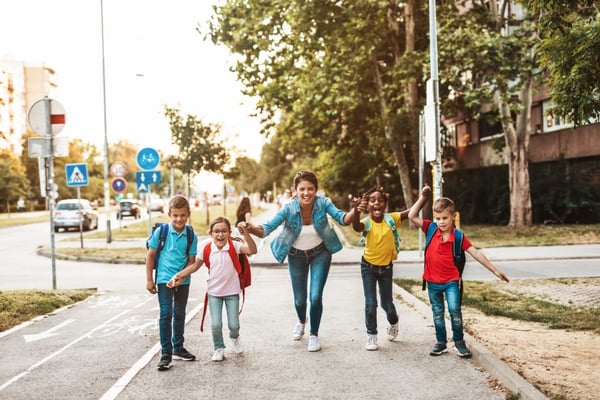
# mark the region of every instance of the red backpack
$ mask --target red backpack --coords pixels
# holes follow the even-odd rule
[[[242,293],[242,304],[239,313],[242,312],[245,299],[245,288],[251,285],[251,272],[249,260],[246,254],[237,253],[234,245],[232,239],[228,239],[229,249],[229,253],[240,280],[240,286]],[[210,273],[210,263],[211,241],[205,245],[203,252],[203,261]],[[205,294],[204,306],[200,330],[203,333],[203,326],[205,318],[207,306],[208,306],[208,293]]]

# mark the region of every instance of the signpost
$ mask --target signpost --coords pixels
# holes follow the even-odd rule
[[[78,207],[80,207],[80,198],[81,200],[80,187],[83,186],[87,186],[89,181],[88,177],[88,173],[87,164],[83,163],[78,163],[74,164],[65,164],[65,174],[66,178],[67,186],[72,187],[77,187],[77,191]],[[80,231],[80,244],[82,249],[84,248],[83,243],[83,218],[80,218],[79,233]]]
[[[58,102],[47,97],[35,102],[29,109],[27,120],[32,130],[39,135],[43,136],[42,140],[33,141],[34,147],[38,153],[34,151],[35,157],[44,158],[44,167],[45,185],[44,189],[48,202],[50,217],[51,251],[52,275],[52,287],[56,290],[56,272],[55,249],[54,218],[53,217],[55,200],[58,196],[57,190],[57,186],[54,182],[53,159],[55,155],[55,148],[54,137],[63,130],[66,120],[66,113],[64,107]],[[67,145],[67,156],[68,154],[68,143]]]
[[[153,171],[159,164],[160,160],[160,156],[156,149],[147,147],[139,150],[136,156],[136,161],[138,165],[143,171],[136,172],[136,181],[138,193],[147,193],[146,199],[148,214],[149,232],[152,233],[152,227],[150,205],[151,189],[150,184],[156,184],[161,182],[161,178],[160,171]]]

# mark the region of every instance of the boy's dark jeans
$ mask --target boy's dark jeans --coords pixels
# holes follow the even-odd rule
[[[158,297],[160,310],[159,325],[160,340],[162,353],[172,354],[174,350],[179,350],[183,347],[186,309],[189,291],[189,285],[181,285],[175,288],[169,288],[164,284],[158,284]]]
[[[449,311],[454,342],[464,340],[463,326],[460,299],[459,281],[453,281],[441,284],[427,282],[428,293],[433,313],[433,318],[437,342],[442,343],[446,343],[447,339],[447,333],[446,329],[444,297],[445,296]]]
[[[394,324],[398,322],[398,317],[396,309],[393,303],[393,264],[386,266],[375,266],[369,263],[363,258],[361,261],[361,271],[365,300],[365,321],[368,334],[377,334],[377,284],[379,288],[381,302],[381,306],[386,313],[387,320],[390,324]]]

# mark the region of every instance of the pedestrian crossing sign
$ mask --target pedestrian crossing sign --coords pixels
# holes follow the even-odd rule
[[[87,164],[83,163],[78,163],[74,164],[65,164],[67,186],[72,187],[88,186],[88,173]]]

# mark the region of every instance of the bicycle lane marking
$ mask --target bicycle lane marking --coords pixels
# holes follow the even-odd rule
[[[94,334],[98,330],[102,329],[107,325],[126,314],[138,308],[143,306],[150,301],[155,300],[153,296],[148,298],[136,305],[114,316],[100,325],[94,328],[73,341],[67,344],[58,350],[34,364],[19,374],[10,379],[0,386],[0,392],[30,373],[47,362],[59,355],[74,345]]]
[[[133,379],[152,359],[161,349],[160,340],[149,350],[106,392],[104,394],[99,400],[114,400],[125,388]],[[196,307],[186,314],[186,326],[191,319],[203,309],[204,304],[201,301]]]

